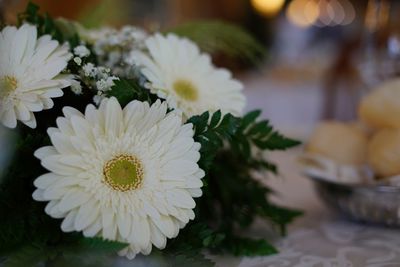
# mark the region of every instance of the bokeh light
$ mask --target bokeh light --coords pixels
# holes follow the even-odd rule
[[[322,27],[330,26],[345,25],[349,24],[354,21],[355,17],[355,11],[353,6],[349,0],[293,0],[289,5],[286,13],[288,20],[297,26],[303,28],[311,26],[315,26]]]
[[[319,13],[317,4],[313,1],[303,0],[293,0],[288,7],[287,12],[287,16],[289,20],[290,21],[294,24],[299,27],[303,27],[304,28],[312,25],[318,17]]]
[[[251,3],[254,8],[260,13],[266,16],[273,16],[277,14],[280,11],[284,4],[285,0],[251,0]]]

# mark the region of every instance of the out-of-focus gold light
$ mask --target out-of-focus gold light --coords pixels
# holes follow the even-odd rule
[[[305,5],[304,10],[304,15],[306,19],[310,25],[316,22],[320,14],[318,3],[314,1],[310,1]]]
[[[323,27],[329,26],[344,25],[350,24],[355,18],[355,11],[353,6],[349,0],[293,0],[289,5],[286,13],[287,17],[291,22],[297,26],[305,28],[314,25],[314,26]]]
[[[297,26],[304,28],[305,28],[312,25],[318,17],[319,13],[318,9],[318,5],[313,1],[303,0],[293,0],[289,5],[287,11],[287,16],[290,21]]]
[[[275,15],[280,11],[284,4],[285,0],[251,0],[251,3],[254,8],[260,13],[266,16],[271,16]]]

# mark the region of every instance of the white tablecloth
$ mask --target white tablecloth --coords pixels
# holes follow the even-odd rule
[[[274,153],[271,158],[280,164],[281,177],[269,177],[267,183],[281,194],[274,199],[281,204],[302,209],[306,214],[290,226],[286,237],[275,240],[274,244],[279,248],[280,253],[274,256],[246,258],[241,259],[228,257],[217,257],[218,266],[261,267],[390,267],[400,266],[400,229],[394,229],[365,225],[351,222],[327,209],[315,193],[311,181],[301,175],[301,169],[296,160],[299,150]],[[265,226],[257,226],[252,232],[264,237],[268,230]]]

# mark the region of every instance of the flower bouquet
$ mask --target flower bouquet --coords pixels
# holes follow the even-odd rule
[[[149,33],[137,27],[127,26],[119,30],[108,28],[89,30],[74,22],[39,14],[37,5],[29,4],[25,12],[19,15],[19,26],[4,26],[0,32],[0,119],[3,130],[12,133],[15,148],[8,165],[1,169],[0,198],[0,260],[7,266],[107,266],[111,263],[104,256],[115,252],[132,260],[138,254],[158,256],[166,266],[213,265],[201,252],[230,253],[237,255],[267,255],[277,251],[265,239],[254,239],[238,235],[238,230],[248,228],[256,217],[262,217],[282,231],[300,212],[277,206],[268,200],[272,191],[253,178],[255,173],[277,172],[277,167],[265,159],[265,151],[286,149],[298,145],[297,141],[281,136],[267,121],[258,119],[260,110],[243,115],[245,101],[241,83],[234,79],[229,71],[214,66],[209,55],[201,51],[193,40],[206,44],[201,31],[220,36],[228,50],[254,58],[259,51],[258,43],[237,27],[217,22],[194,23],[161,33]]]

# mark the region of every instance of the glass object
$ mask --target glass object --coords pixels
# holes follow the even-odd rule
[[[318,193],[328,207],[340,212],[350,219],[357,221],[396,227],[400,227],[400,217],[398,212],[400,209],[400,187],[385,184],[379,185],[373,184],[369,185],[336,183],[328,180],[324,177],[314,176],[309,175],[313,182]]]
[[[372,88],[385,80],[400,76],[400,1],[380,0],[369,0],[365,17],[364,28],[362,39],[361,49],[357,59],[357,64],[360,74],[362,80],[368,88]]]

